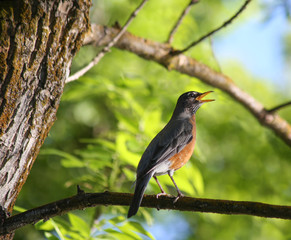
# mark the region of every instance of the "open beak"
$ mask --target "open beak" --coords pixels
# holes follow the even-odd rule
[[[203,98],[210,93],[214,91],[208,91],[203,93],[197,97],[196,96],[196,100],[198,100],[200,102],[205,103],[203,102],[207,102],[216,101],[213,99],[208,99],[202,100],[202,98]]]

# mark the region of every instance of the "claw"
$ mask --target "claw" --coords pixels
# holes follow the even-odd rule
[[[184,197],[184,196],[180,191],[175,199],[174,198],[173,204],[175,204],[178,200],[180,197]]]
[[[157,200],[160,196],[168,195],[166,194],[168,193],[163,192],[162,192],[156,195]]]

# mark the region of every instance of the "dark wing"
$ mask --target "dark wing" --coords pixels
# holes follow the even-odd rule
[[[170,121],[157,135],[151,142],[145,151],[142,157],[138,166],[137,172],[137,176],[140,177],[152,171],[161,163],[169,159],[174,155],[179,152],[193,139],[192,132],[193,127],[189,120],[185,119],[186,120],[180,120]]]

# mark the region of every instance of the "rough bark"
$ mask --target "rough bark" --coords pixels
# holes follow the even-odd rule
[[[11,213],[16,199],[29,173],[41,146],[56,118],[56,114],[64,86],[65,80],[69,75],[72,59],[77,51],[81,47],[85,33],[89,27],[89,15],[90,0],[45,1],[37,0],[20,0],[0,2],[0,124],[0,205],[7,213]],[[3,211],[0,216],[4,216]]]

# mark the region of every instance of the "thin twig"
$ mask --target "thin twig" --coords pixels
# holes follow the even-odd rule
[[[289,105],[291,105],[291,101],[288,102],[280,105],[279,105],[271,109],[267,110],[267,112],[272,113],[279,110],[280,109]]]
[[[82,69],[77,72],[71,76],[66,80],[66,83],[76,80],[82,76],[86,73],[101,60],[106,53],[109,52],[110,48],[113,47],[120,38],[124,33],[129,25],[137,15],[138,13],[143,7],[148,0],[143,0],[139,6],[134,10],[130,16],[127,21],[116,36],[105,46],[89,64]]]
[[[251,1],[252,0],[246,0],[242,6],[240,8],[231,18],[226,21],[219,27],[211,31],[205,35],[201,37],[197,40],[193,42],[188,46],[185,48],[181,50],[176,51],[173,53],[178,54],[183,53],[187,51],[191,48],[203,41],[205,39],[217,32],[231,23],[234,19],[238,17],[240,13],[244,11],[244,10]]]
[[[181,14],[178,20],[172,29],[169,35],[166,43],[167,43],[171,44],[173,40],[174,35],[176,32],[179,26],[181,25],[182,21],[184,18],[188,13],[189,12],[192,5],[197,3],[200,1],[198,0],[190,0],[190,2],[189,3]]]
[[[221,200],[185,197],[180,198],[176,203],[172,203],[175,197],[167,195],[156,198],[156,195],[145,195],[142,202],[141,206],[150,208],[186,211],[214,213],[236,215],[249,215],[270,218],[291,219],[291,206],[272,205],[258,202]],[[43,219],[46,220],[55,216],[59,216],[71,211],[78,209],[84,209],[89,207],[93,207],[97,205],[107,205],[129,206],[133,196],[133,194],[125,193],[106,192],[102,193],[86,193],[78,194],[69,198],[64,199],[41,206],[13,216],[6,218],[0,226],[0,235],[11,232],[28,224],[33,224]]]

